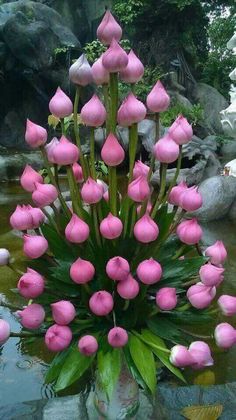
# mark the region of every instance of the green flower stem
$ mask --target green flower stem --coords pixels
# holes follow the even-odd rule
[[[134,226],[136,221],[137,213],[137,208],[135,204],[134,205],[132,211],[131,221],[130,230],[130,238],[132,238],[133,234]]]
[[[100,247],[102,246],[100,234],[99,230],[98,221],[98,217],[96,205],[91,205],[91,209],[93,217],[95,233],[96,237],[97,243]]]
[[[166,183],[166,177],[168,164],[162,164],[161,176],[161,180],[160,191],[158,197],[154,206],[152,210],[151,217],[154,219],[158,210],[160,203],[161,203],[165,193]]]
[[[116,133],[117,116],[118,100],[118,73],[110,73],[110,106],[109,111],[108,120],[110,120],[109,127],[110,132]],[[116,167],[109,167],[109,197],[110,209],[113,215],[117,215],[117,180]]]
[[[133,168],[134,166],[136,153],[138,141],[138,127],[137,123],[136,123],[129,127],[129,183],[131,182],[133,175]]]
[[[82,151],[82,149],[79,132],[78,121],[78,107],[80,95],[80,91],[81,87],[77,85],[76,86],[76,91],[74,103],[73,113],[74,133],[77,147],[79,148],[80,154],[80,158],[79,158],[83,172],[84,178],[86,181],[88,172],[87,174],[86,166],[84,158]]]
[[[95,159],[95,131],[94,127],[91,127],[90,130],[90,172],[93,179],[96,180],[96,176]]]
[[[21,275],[21,277],[24,273],[20,270],[15,267],[14,266],[11,262],[8,262],[7,267],[11,269],[13,271],[18,275]]]
[[[69,164],[66,168],[67,170],[67,174],[70,192],[71,196],[73,211],[80,217],[82,217],[82,204],[81,199],[80,192],[73,173],[72,168]]]
[[[181,167],[182,157],[182,144],[180,147],[180,152],[179,157],[177,163],[176,171],[174,177],[170,183],[169,187],[163,201],[165,202],[168,198],[172,188],[174,187],[178,178]]]
[[[109,91],[107,83],[106,85],[105,83],[102,87],[103,92],[104,102],[108,117],[107,116],[106,123],[106,134],[107,136],[110,131],[110,127],[109,112]]]
[[[50,216],[49,212],[46,211],[45,208],[41,208],[42,211],[48,220],[48,221],[53,228],[58,232],[56,233],[60,233],[57,225],[55,221],[51,215]]]
[[[66,130],[64,120],[64,118],[62,118],[60,119],[61,129],[62,135],[66,136]]]
[[[187,334],[200,339],[208,340],[213,338],[213,336],[211,335],[207,335],[197,334],[186,330],[181,328],[181,331]]]
[[[86,290],[87,294],[91,296],[93,293],[91,289],[88,284],[89,283],[84,283],[86,284],[83,284],[84,289]]]
[[[58,166],[59,165],[55,164],[53,165],[54,169],[55,182],[57,186],[58,190],[59,188],[59,183],[58,170]]]
[[[150,347],[151,345],[151,347],[166,353],[170,354],[172,352],[169,349],[165,348],[162,347],[150,342],[147,343],[143,338],[142,335],[138,334],[134,331],[131,332],[147,344],[149,344]]]
[[[155,113],[154,116],[154,120],[156,124],[155,125],[156,130],[155,132],[156,136],[156,140],[155,143],[159,140],[160,136],[160,115],[159,113]],[[150,167],[147,179],[150,181],[153,171],[155,162],[155,158],[153,154],[152,155],[150,163]]]
[[[9,303],[6,303],[2,301],[0,301],[0,307],[4,307],[10,309],[12,311],[22,310],[22,308],[18,306],[13,305]]]
[[[174,260],[178,259],[183,253],[185,250],[186,246],[184,243],[180,248],[171,259]]]
[[[111,212],[115,217],[117,214],[117,184],[116,167],[109,167],[109,181],[110,179],[109,188],[109,196],[110,208]]]

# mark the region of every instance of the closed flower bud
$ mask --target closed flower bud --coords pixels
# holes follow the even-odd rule
[[[104,67],[108,72],[112,73],[116,73],[121,71],[127,66],[128,62],[128,56],[126,53],[115,39],[113,39],[111,43],[109,48],[107,50],[103,55],[102,59],[102,63]]]
[[[110,77],[109,73],[105,68],[103,65],[102,61],[103,57],[103,54],[99,57],[97,61],[96,60],[92,66],[92,71],[93,79],[96,85],[100,85],[107,84],[109,83]]]
[[[59,325],[66,325],[70,323],[75,319],[76,313],[74,305],[69,301],[63,300],[51,304],[52,314],[54,321]]]
[[[226,323],[222,323],[218,325],[217,326],[214,333],[214,334],[217,346],[224,349],[228,349],[234,345],[236,344],[236,331],[230,324]]]
[[[24,253],[28,258],[32,259],[36,259],[40,257],[47,251],[48,247],[48,243],[46,239],[42,236],[38,235],[33,236],[29,235],[24,235],[23,238],[24,243],[23,248]]]
[[[162,163],[168,163],[166,164],[172,163],[178,159],[179,155],[179,147],[171,137],[167,134],[159,140],[158,140],[153,149],[154,158],[158,160]]]
[[[150,167],[142,162],[143,161],[138,160],[137,162],[136,160],[133,170],[133,178],[135,179],[141,176],[146,177],[147,177],[149,173]]]
[[[126,280],[130,271],[130,267],[128,261],[122,257],[118,256],[111,258],[107,263],[106,268],[106,272],[109,278],[116,281],[122,281]]]
[[[8,264],[10,259],[10,254],[8,250],[4,248],[0,248],[0,266],[4,266]]]
[[[176,346],[172,347],[170,357],[170,361],[173,365],[177,367],[182,368],[189,366],[193,363],[193,359],[189,351],[185,346],[181,345],[174,345]]]
[[[70,272],[70,276],[73,281],[78,284],[83,284],[89,282],[93,278],[95,273],[95,269],[92,263],[88,261],[81,258],[79,258],[71,265]]]
[[[144,243],[148,243],[156,240],[159,234],[159,229],[157,225],[148,214],[146,214],[140,218],[136,223],[134,227],[134,235],[136,239],[140,242]]]
[[[47,131],[42,127],[34,123],[28,119],[27,119],[25,136],[25,140],[28,145],[32,148],[34,149],[39,147],[45,144],[47,140]]]
[[[213,264],[219,265],[224,263],[227,257],[227,252],[223,243],[223,242],[218,240],[212,246],[208,247],[205,251],[205,255],[208,257],[210,257],[210,262]]]
[[[94,127],[98,127],[103,125],[106,119],[106,110],[104,106],[96,94],[94,94],[90,100],[85,104],[81,110],[81,118],[84,124],[88,126]]]
[[[88,224],[86,223],[75,214],[73,214],[71,219],[69,223],[67,225],[65,230],[65,234],[66,238],[69,242],[76,243],[82,243],[86,241],[88,239],[90,230]]]
[[[125,157],[125,153],[124,150],[118,141],[114,134],[110,133],[106,139],[101,151],[101,156],[106,165],[111,166],[117,166],[121,163],[122,163]]]
[[[59,143],[59,141],[57,137],[54,137],[49,143],[45,145],[45,149],[47,154],[47,157],[50,162],[54,164],[56,164],[55,160],[54,162],[53,152],[56,147]]]
[[[142,176],[139,176],[139,177],[133,180],[128,186],[128,195],[133,201],[138,202],[142,202],[146,200],[150,195],[150,189],[149,184],[146,177]]]
[[[83,200],[86,204],[94,204],[98,202],[102,199],[104,192],[103,186],[94,180],[90,177],[89,176],[87,180],[84,184],[81,190],[81,196]]]
[[[191,212],[199,209],[202,205],[202,203],[203,203],[201,194],[199,192],[197,187],[193,187],[183,190],[183,191],[180,198],[180,206],[185,210],[189,212]]]
[[[10,218],[10,223],[13,229],[22,230],[32,229],[33,225],[33,221],[32,216],[29,210],[26,206],[22,206],[18,205],[17,206]]]
[[[39,296],[43,293],[44,289],[45,283],[44,277],[36,271],[30,268],[27,268],[27,272],[21,276],[21,277],[18,282],[17,287],[19,291],[20,294],[24,297],[28,299],[33,299]]]
[[[79,150],[77,146],[72,143],[64,136],[62,136],[60,140],[53,150],[52,152],[53,162],[61,166],[64,165],[71,165],[76,162],[79,158]]]
[[[81,165],[80,165],[76,162],[72,165],[72,169],[76,182],[78,183],[82,183],[84,181],[84,177],[83,172]]]
[[[49,103],[49,109],[52,115],[53,114],[55,117],[60,118],[64,118],[71,115],[73,111],[73,106],[72,102],[68,96],[62,91],[60,87],[58,87],[56,92],[54,96],[52,98]]]
[[[222,312],[225,316],[232,316],[236,314],[236,297],[234,296],[226,295],[222,295],[218,300],[218,304]]]
[[[193,135],[193,133],[192,126],[188,123],[187,119],[180,115],[171,126],[168,131],[168,132],[173,139],[177,144],[182,145],[188,143],[191,139]]]
[[[113,309],[114,304],[112,295],[108,292],[103,290],[97,292],[92,295],[89,301],[89,305],[91,312],[98,316],[105,316],[109,314]]]
[[[189,352],[193,359],[193,363],[191,365],[192,368],[197,369],[201,369],[208,366],[212,366],[214,364],[209,346],[204,342],[202,341],[198,341],[191,343],[191,344],[189,348]]]
[[[22,175],[21,174],[20,182],[23,189],[29,192],[33,192],[34,191],[36,187],[35,184],[38,183],[43,183],[43,177],[30,166],[31,165],[26,165],[26,166]]]
[[[127,344],[128,340],[128,334],[126,330],[120,327],[115,327],[111,329],[108,334],[108,342],[111,346],[115,348],[119,348],[123,347]]]
[[[117,291],[120,296],[124,299],[135,299],[139,292],[139,283],[133,278],[131,274],[129,274],[126,280],[118,282],[117,287]]]
[[[109,213],[107,217],[105,219],[104,218],[100,224],[100,231],[102,236],[107,239],[113,239],[118,238],[121,234],[123,229],[123,225],[121,221],[118,217],[112,215],[112,213]]]
[[[86,356],[90,356],[96,353],[98,349],[98,343],[95,337],[94,337],[90,335],[86,335],[82,337],[81,337],[78,343],[78,346],[80,353]]]
[[[0,346],[5,343],[8,339],[10,335],[10,326],[8,322],[2,319],[0,319]]]
[[[168,199],[168,202],[173,205],[176,206],[180,206],[180,201],[182,193],[184,192],[188,189],[187,184],[183,181],[178,184],[178,185],[173,187],[170,192]]]
[[[162,268],[160,264],[152,258],[145,260],[140,263],[137,268],[137,275],[139,279],[140,279],[142,283],[149,285],[157,283],[161,278],[162,274]]]
[[[156,303],[158,307],[162,310],[167,310],[169,311],[175,308],[177,304],[177,299],[176,290],[175,288],[167,287],[163,287],[165,288],[161,288],[156,294]]]
[[[57,190],[55,186],[50,184],[44,184],[36,183],[36,188],[34,192],[32,194],[32,198],[35,204],[40,207],[44,207],[49,205],[53,203],[57,198],[58,194]]]
[[[187,292],[187,297],[190,302],[192,306],[198,309],[204,309],[208,307],[210,305],[216,294],[216,288],[214,287],[210,287],[206,286],[200,282],[190,287]]]
[[[23,326],[24,327],[28,329],[38,329],[41,325],[43,322],[45,318],[45,312],[43,308],[40,304],[33,303],[24,309],[20,311],[17,311],[17,315],[20,319],[20,321]]]
[[[188,245],[192,245],[196,244],[201,240],[202,236],[202,230],[196,219],[191,219],[181,223],[178,227],[176,232],[178,236],[181,241],[182,242]]]
[[[86,54],[82,54],[71,66],[69,70],[69,77],[70,81],[77,85],[84,86],[86,86],[93,82],[93,79],[91,67],[85,55]]]
[[[211,263],[207,263],[200,268],[199,273],[199,274],[201,281],[204,285],[212,287],[213,286],[217,286],[222,282],[223,278],[224,269],[213,265]]]
[[[125,69],[120,72],[120,78],[126,83],[136,83],[140,81],[144,73],[144,67],[142,63],[132,50],[131,50],[128,55],[128,63]]]
[[[147,99],[147,107],[153,112],[158,113],[166,111],[168,109],[170,102],[170,98],[161,82],[159,80],[152,89],[150,93],[148,94]]]
[[[130,92],[128,96],[125,98],[120,107],[117,114],[117,118],[118,124],[124,127],[127,127],[132,125],[135,123],[141,122],[145,117],[146,115],[146,108],[144,104],[136,98],[132,92]]]
[[[45,335],[45,343],[47,347],[50,351],[57,352],[62,351],[67,348],[68,348],[71,342],[72,338],[72,334],[71,329],[67,326],[65,326],[54,324],[47,331]]]
[[[40,228],[38,227],[44,222],[46,217],[42,211],[41,209],[33,207],[29,205],[27,207],[32,217],[32,229]]]
[[[113,16],[109,10],[107,10],[100,24],[97,29],[97,37],[103,44],[108,45],[110,44],[113,38],[117,41],[121,40],[122,34],[122,29]]]

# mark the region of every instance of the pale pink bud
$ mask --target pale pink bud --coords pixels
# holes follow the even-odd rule
[[[208,247],[205,251],[205,255],[209,257],[210,257],[210,262],[213,264],[219,265],[224,263],[227,257],[227,252],[223,243],[223,242],[218,240],[212,246]]]
[[[117,41],[113,38],[109,48],[107,50],[103,55],[102,58],[102,63],[104,67],[108,72],[112,73],[116,73],[121,71],[127,66],[128,62],[128,56],[127,54],[122,48]]]
[[[203,203],[201,194],[199,192],[197,187],[192,187],[184,190],[181,195],[179,202],[180,202],[180,206],[185,210],[189,212],[191,212],[199,209],[202,205],[202,203]]]
[[[178,236],[181,241],[182,242],[188,245],[192,245],[196,244],[201,240],[202,236],[202,230],[196,219],[191,219],[181,223],[178,227],[177,232],[176,230]]]
[[[109,82],[110,77],[109,73],[105,68],[103,65],[102,61],[103,57],[103,54],[99,57],[97,61],[96,60],[92,66],[92,74],[95,84],[99,85],[108,84]]]
[[[187,119],[180,115],[171,126],[168,131],[170,135],[173,139],[178,145],[182,145],[188,143],[191,139],[193,135],[193,133],[192,126],[188,123]]]
[[[95,272],[95,269],[93,265],[90,261],[85,260],[81,258],[79,258],[71,265],[70,272],[70,276],[73,281],[78,284],[83,284],[88,282],[91,281],[94,276]]]
[[[33,303],[24,309],[20,311],[17,311],[17,316],[19,316],[21,324],[26,328],[31,329],[38,329],[41,325],[43,322],[45,318],[45,312],[43,307],[39,304]]]
[[[55,164],[56,162],[54,161],[53,152],[56,147],[59,143],[59,141],[57,137],[54,137],[49,143],[45,145],[45,148],[47,155],[48,160],[52,163]]]
[[[74,319],[76,315],[76,311],[74,306],[70,301],[62,300],[61,300],[50,305],[52,310],[52,315],[55,322],[59,325],[66,325],[72,322]]]
[[[168,134],[163,137],[157,141],[157,142],[153,148],[153,152],[155,159],[156,159],[163,163],[168,163],[166,164],[172,163],[178,159],[179,155],[179,147],[171,137]]]
[[[161,279],[162,273],[162,268],[160,264],[152,258],[143,261],[138,265],[137,270],[137,275],[139,279],[140,279],[142,283],[149,285],[156,283]]]
[[[113,16],[109,10],[107,10],[100,24],[97,29],[97,37],[103,44],[108,45],[110,44],[113,38],[117,41],[121,40],[122,34],[122,29]]]
[[[218,304],[222,312],[225,316],[232,316],[236,314],[236,297],[234,296],[226,295],[222,295],[218,300]]]
[[[95,127],[101,126],[104,124],[107,115],[106,110],[103,104],[95,93],[90,100],[85,104],[81,110],[81,118],[84,124],[88,126]]]
[[[32,198],[35,204],[40,207],[44,207],[49,205],[53,203],[57,198],[58,194],[57,190],[55,186],[50,184],[44,184],[36,183],[36,188],[34,192],[32,194]]]
[[[173,187],[170,192],[168,199],[168,202],[173,205],[176,206],[180,206],[180,200],[182,193],[186,191],[188,189],[187,184],[183,181],[178,184],[178,185]]]
[[[27,272],[21,276],[21,277],[18,282],[17,287],[19,291],[20,294],[24,297],[28,299],[33,299],[39,296],[43,293],[44,289],[45,283],[44,277],[36,271],[30,268],[27,268]]]
[[[111,329],[108,334],[108,342],[111,346],[115,348],[119,348],[123,347],[127,344],[128,340],[128,334],[126,330],[120,327],[115,327]]]
[[[236,344],[236,331],[230,324],[226,323],[222,323],[218,325],[217,326],[214,333],[214,334],[217,346],[224,349],[228,349],[234,345]]]
[[[129,274],[127,278],[123,281],[119,281],[117,285],[117,291],[120,296],[124,299],[133,299],[138,295],[139,291],[139,283],[133,278],[131,274]]]
[[[83,200],[86,204],[94,204],[98,202],[102,199],[104,192],[103,186],[101,185],[90,177],[89,176],[87,180],[84,184],[81,190],[81,196]]]
[[[93,82],[93,79],[91,67],[85,55],[86,54],[82,54],[71,66],[69,70],[69,77],[70,81],[77,85],[84,86],[86,86]]]
[[[141,176],[146,177],[147,177],[149,173],[150,167],[142,162],[143,161],[138,160],[137,162],[136,160],[133,170],[133,178],[135,179]]]
[[[191,286],[188,290],[186,295],[192,306],[198,309],[202,309],[206,308],[210,305],[216,294],[216,288],[214,287],[208,287],[203,284],[200,282],[195,285]]]
[[[148,243],[156,240],[159,234],[159,229],[157,225],[148,214],[146,214],[140,218],[136,223],[134,227],[134,235],[136,239],[140,242],[144,243]]]
[[[175,288],[167,287],[163,287],[165,288],[161,288],[156,294],[156,303],[158,307],[162,310],[167,310],[169,311],[175,308],[177,304],[177,299],[176,290]]]
[[[117,139],[114,135],[114,134],[110,133],[106,139],[101,151],[101,156],[104,162],[109,166],[117,166],[121,163],[122,163],[125,157],[125,153],[124,150]]]
[[[10,326],[8,322],[2,319],[0,319],[0,346],[5,343],[8,339],[10,335]]]
[[[118,256],[111,258],[107,263],[106,268],[106,272],[109,278],[110,278],[117,281],[122,281],[126,280],[130,271],[130,267],[128,261],[122,257]]]
[[[86,335],[82,337],[81,337],[78,343],[79,352],[86,356],[90,356],[96,353],[98,349],[98,343],[95,337],[90,335]]]
[[[170,98],[161,82],[159,80],[154,86],[149,94],[148,93],[147,100],[147,107],[153,112],[158,113],[166,111],[168,109],[170,102]]]
[[[148,214],[150,214],[152,210],[152,204],[150,201],[147,203],[146,212]],[[139,205],[137,208],[137,214],[140,215],[142,209],[142,205]]]
[[[33,192],[35,189],[35,183],[43,183],[43,177],[37,172],[29,165],[27,164],[22,175],[21,176],[20,181],[22,188],[29,192]]]
[[[61,351],[65,349],[70,345],[72,338],[72,333],[71,329],[67,326],[65,326],[54,324],[47,331],[45,335],[45,343],[47,347],[50,351],[57,352]]]
[[[109,213],[107,217],[103,219],[101,223],[100,224],[100,231],[102,236],[107,239],[113,239],[118,238],[121,234],[123,229],[123,225],[120,219],[112,214],[113,213]]]
[[[8,264],[10,259],[10,254],[8,250],[4,248],[0,248],[0,266],[4,266]]]
[[[49,103],[49,109],[52,115],[53,114],[55,117],[60,118],[64,118],[71,115],[73,111],[73,106],[72,102],[68,96],[62,91],[60,87],[58,87],[56,92],[54,96],[52,98]]]
[[[77,146],[71,142],[64,136],[62,136],[60,140],[53,150],[52,153],[53,159],[53,163],[55,163],[61,166],[64,165],[71,165],[76,162],[79,158],[79,150]]]
[[[23,242],[24,240],[23,249],[24,253],[28,258],[32,259],[36,259],[40,257],[47,251],[48,247],[48,243],[46,239],[42,236],[38,235],[33,236],[24,234],[26,235],[23,235]]]
[[[211,264],[212,263],[207,263],[200,268],[199,273],[199,274],[201,281],[204,285],[212,287],[213,286],[217,286],[222,282],[223,278],[224,268],[217,267]]]
[[[144,73],[144,67],[142,63],[132,50],[131,50],[128,55],[128,63],[125,69],[120,72],[120,78],[126,83],[136,83],[140,81]]]
[[[142,176],[139,176],[139,177],[133,180],[128,186],[128,195],[133,201],[138,202],[142,202],[146,200],[150,195],[150,189],[149,184],[146,177]]]
[[[209,346],[204,342],[202,341],[197,341],[190,344],[189,351],[193,359],[193,363],[191,365],[192,368],[196,369],[200,369],[208,366],[212,366],[214,363]]]
[[[22,230],[32,229],[33,223],[33,221],[32,216],[29,210],[26,206],[22,206],[18,205],[17,206],[15,210],[12,214],[10,218],[10,223],[13,229]]]
[[[176,346],[172,347],[170,357],[170,361],[174,366],[182,368],[185,367],[189,366],[193,363],[193,359],[190,353],[186,347],[182,345],[174,345]]]
[[[32,148],[34,149],[45,144],[47,140],[47,131],[42,127],[41,126],[34,123],[28,119],[27,119],[25,136],[25,140],[28,145]]]
[[[73,214],[71,219],[69,223],[67,225],[65,230],[65,234],[66,238],[69,242],[76,243],[82,243],[86,241],[88,239],[90,230],[88,224],[86,223],[80,218],[75,214]]]
[[[105,316],[109,314],[113,309],[114,304],[112,295],[108,292],[104,290],[102,290],[93,294],[89,300],[89,305],[90,309],[95,315],[100,316]]]
[[[42,211],[41,209],[32,207],[29,204],[27,207],[32,217],[33,222],[32,223],[32,229],[35,229],[39,227],[41,223],[43,223],[44,222],[46,217]]]
[[[76,162],[72,165],[72,169],[76,182],[78,183],[82,183],[84,181],[84,177],[83,172],[81,165],[80,165]]]
[[[120,107],[117,114],[117,118],[118,124],[119,124],[124,127],[126,127],[130,126],[135,123],[137,123],[141,121],[145,118],[146,114],[146,108],[144,104],[136,98],[132,92],[130,92],[128,96],[125,98]]]

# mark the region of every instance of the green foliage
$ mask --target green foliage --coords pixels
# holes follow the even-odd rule
[[[106,50],[106,48],[99,40],[95,40],[87,44],[86,42],[86,44],[84,48],[85,53],[88,60],[91,64],[95,62]],[[130,49],[130,41],[127,39],[122,39],[120,43],[123,49],[124,49],[127,51],[131,50]]]
[[[200,104],[194,104],[191,108],[187,107],[180,103],[176,103],[172,105],[171,105],[168,110],[161,114],[161,122],[165,127],[169,127],[174,121],[176,119],[176,115],[180,115],[180,114],[184,116],[188,119],[188,121],[194,125],[195,125],[202,120],[203,116],[203,110]]]
[[[145,0],[127,0],[126,2],[118,0],[116,0],[114,6],[114,11],[116,15],[117,15],[121,22],[123,24],[127,25],[133,23],[133,22],[142,10],[143,7],[145,3]]]
[[[146,385],[153,395],[156,389],[156,371],[154,358],[153,353],[147,345],[135,335],[130,335],[129,340],[129,348],[131,356],[135,365]]]
[[[163,77],[164,72],[160,66],[146,66],[145,69],[143,77],[135,86],[135,93],[139,99],[145,102],[147,94],[148,94],[156,82]],[[121,98],[124,98],[130,91],[130,85],[123,83],[119,83],[119,89],[121,96]]]
[[[119,376],[121,368],[121,349],[112,349],[106,353],[101,349],[98,353],[97,359],[98,375],[99,384],[101,387],[107,393],[109,400],[112,396],[114,388]]]

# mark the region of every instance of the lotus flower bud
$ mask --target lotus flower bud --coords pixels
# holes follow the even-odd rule
[[[187,143],[192,139],[193,133],[192,126],[188,123],[187,119],[180,115],[171,126],[168,131],[168,132],[173,139],[178,145],[182,145]]]
[[[120,73],[120,78],[126,83],[136,83],[140,81],[144,73],[144,67],[142,63],[132,50],[131,50],[128,55],[128,63],[124,70],[123,69]]]
[[[222,323],[218,325],[217,326],[214,333],[214,334],[217,346],[224,349],[228,349],[234,345],[236,344],[236,331],[230,324],[226,323]]]
[[[120,256],[117,256],[112,258],[107,262],[106,267],[106,272],[109,278],[116,281],[122,281],[126,280],[130,271],[130,267],[128,261]]]
[[[115,39],[113,39],[110,46],[104,54],[103,53],[102,59],[102,63],[104,67],[108,72],[112,73],[116,73],[122,71],[127,66],[128,62],[128,57],[127,53],[126,53]]]
[[[109,314],[113,309],[114,304],[112,295],[108,292],[104,290],[102,290],[97,292],[92,295],[89,301],[89,305],[90,309],[95,315],[100,316],[105,316]]]
[[[52,314],[54,321],[59,325],[66,325],[72,322],[74,319],[76,315],[76,311],[74,306],[70,301],[62,300],[51,304]]]
[[[113,38],[117,41],[121,40],[122,34],[122,29],[113,16],[109,10],[107,10],[100,24],[97,29],[97,37],[103,44],[108,45],[111,43]]]
[[[178,159],[179,155],[179,147],[169,135],[167,134],[159,140],[158,140],[153,149],[153,153],[155,158],[156,159],[163,163],[168,163],[166,164],[172,163]]]
[[[117,287],[117,291],[120,296],[124,299],[133,299],[138,295],[139,291],[139,283],[133,278],[131,274],[129,274],[126,280],[118,282]]]
[[[169,311],[175,308],[177,304],[177,299],[176,290],[175,288],[167,287],[163,287],[165,288],[161,288],[156,294],[156,303],[158,307],[162,310],[167,310]]]
[[[100,232],[103,237],[107,239],[113,239],[118,238],[121,234],[123,229],[123,225],[121,221],[118,217],[112,215],[112,213],[109,213],[107,217],[105,219],[104,218],[100,224]]]
[[[219,265],[224,263],[227,257],[227,252],[223,243],[223,242],[218,240],[218,241],[215,242],[215,244],[209,247],[205,250],[205,255],[209,257],[210,257],[210,262],[213,264]]]
[[[90,356],[96,353],[98,349],[98,343],[95,337],[94,337],[90,335],[86,335],[82,337],[81,337],[78,343],[79,352],[86,356]]]
[[[124,150],[118,141],[114,134],[110,133],[105,141],[101,151],[101,156],[106,165],[111,166],[117,166],[121,163],[122,163],[125,157],[125,153]]]
[[[143,177],[147,177],[149,173],[150,167],[142,162],[143,161],[138,160],[137,162],[136,160],[133,170],[133,178],[135,179],[141,176]]]
[[[90,281],[91,281],[94,276],[95,272],[95,269],[93,265],[90,261],[85,260],[81,258],[79,258],[71,265],[70,272],[70,276],[73,281],[78,284],[84,284]]]
[[[0,346],[5,343],[8,339],[10,335],[10,326],[8,322],[2,319],[0,319]]]
[[[67,225],[65,230],[65,234],[66,238],[69,242],[76,243],[82,243],[86,241],[88,239],[90,231],[88,224],[86,223],[75,214],[73,214],[71,219],[69,223]]]
[[[109,190],[105,191],[105,193],[103,195],[104,200],[107,202],[109,202]]]
[[[96,94],[94,94],[90,100],[85,104],[81,110],[81,118],[84,124],[88,126],[94,127],[98,127],[103,125],[106,119],[106,114],[107,116],[106,110],[104,106]]]
[[[92,66],[92,74],[94,82],[98,85],[108,84],[109,82],[110,76],[108,71],[107,71],[103,65],[102,61],[103,59],[103,54],[99,57],[97,61],[96,60]]]
[[[119,348],[123,347],[127,344],[128,340],[128,334],[126,330],[120,327],[115,327],[111,329],[108,334],[108,342],[111,346],[115,348]]]
[[[83,201],[87,204],[94,204],[98,202],[102,199],[104,192],[103,186],[101,185],[90,177],[89,176],[87,180],[84,184],[81,190],[81,194]]]
[[[170,98],[161,82],[159,80],[154,86],[149,94],[148,93],[147,100],[147,107],[153,112],[158,113],[166,111],[168,109],[170,102]]]
[[[148,214],[146,214],[140,218],[136,223],[134,227],[134,235],[136,239],[140,242],[144,243],[148,243],[156,240],[159,234],[159,229],[157,225]]]
[[[146,200],[150,195],[150,189],[149,184],[147,180],[148,179],[143,176],[139,176],[139,177],[133,180],[128,186],[128,195],[133,201],[138,202],[142,202]]]
[[[4,248],[0,248],[0,266],[3,266],[8,265],[10,258],[10,254],[8,250]]]
[[[198,223],[196,219],[192,219],[183,222],[179,225],[176,232],[178,236],[181,241],[182,242],[188,245],[192,245],[196,244],[201,240],[202,236],[202,230]]]
[[[190,287],[187,292],[187,297],[190,302],[192,306],[198,309],[203,309],[209,306],[214,298],[216,294],[216,288],[214,287],[208,287],[203,284],[200,282]]]
[[[71,66],[69,70],[69,77],[70,81],[77,85],[84,86],[86,86],[93,82],[93,79],[91,67],[85,55],[86,54],[82,54]]]
[[[189,348],[189,352],[193,359],[193,363],[191,365],[192,368],[197,369],[201,369],[207,366],[211,366],[214,364],[209,346],[204,342],[202,341],[198,341],[191,343],[191,344]]]
[[[170,360],[170,361],[174,366],[182,368],[185,367],[189,366],[193,363],[193,359],[190,353],[186,347],[182,345],[176,345],[171,349]]]
[[[202,203],[203,203],[201,194],[198,192],[198,188],[196,187],[190,187],[192,188],[188,188],[183,191],[180,198],[180,206],[185,210],[189,212],[191,212],[199,209],[202,205]]]
[[[222,282],[223,278],[224,269],[213,265],[211,263],[207,263],[200,268],[199,273],[199,274],[201,281],[204,285],[212,287],[213,286],[217,286]]]
[[[140,279],[142,283],[149,285],[157,283],[161,278],[162,274],[162,268],[160,264],[152,258],[143,261],[138,265],[137,270],[137,275],[139,279]]]
[[[33,236],[24,234],[26,235],[23,235],[23,239],[24,243],[23,248],[24,253],[28,258],[32,259],[36,259],[40,257],[47,251],[48,247],[48,243],[46,239],[42,236],[38,235]]]
[[[68,96],[62,91],[60,87],[58,87],[56,92],[54,96],[52,98],[49,103],[49,109],[51,113],[52,114],[56,117],[59,118],[63,118],[67,117],[71,115],[73,111],[73,106],[72,102]]]
[[[35,204],[40,207],[44,207],[49,205],[53,203],[57,198],[58,194],[57,190],[55,186],[50,184],[44,184],[36,183],[36,188],[34,192],[32,194],[32,198]]]
[[[76,162],[79,158],[79,150],[77,146],[72,143],[64,136],[63,135],[57,145],[53,148],[52,154],[53,162],[51,163],[55,163],[59,165],[71,165]]]
[[[170,192],[168,199],[168,202],[173,205],[176,206],[180,206],[180,200],[182,193],[188,190],[187,184],[183,181],[178,184],[178,185],[173,187]]]
[[[12,214],[10,218],[10,223],[13,229],[22,230],[32,229],[33,223],[33,221],[32,216],[30,212],[27,208],[28,207],[24,206],[17,205],[16,209],[15,210]]]
[[[57,137],[54,137],[49,143],[45,145],[45,148],[48,160],[52,163],[55,164],[56,162],[54,161],[53,152],[56,147],[59,143],[59,141]]]
[[[28,204],[28,209],[32,217],[32,229],[36,229],[37,228],[44,222],[46,217],[42,211],[41,209],[32,207],[29,205]]]
[[[29,165],[26,165],[26,166],[22,175],[20,179],[20,182],[23,189],[29,192],[33,192],[35,189],[35,183],[43,183],[43,177],[37,172]]]
[[[45,312],[41,304],[32,303],[24,309],[20,311],[17,311],[17,316],[19,316],[21,324],[26,328],[29,329],[38,329],[41,325],[43,322],[45,318]]]
[[[20,294],[24,297],[28,299],[33,299],[39,296],[43,293],[45,284],[44,277],[36,271],[30,268],[27,268],[27,272],[21,276],[21,277],[18,282],[17,287],[19,291]]]
[[[72,169],[75,179],[77,183],[82,183],[84,181],[84,177],[82,167],[76,162],[72,165]]]
[[[32,148],[34,149],[39,147],[45,144],[47,140],[47,131],[42,127],[34,123],[28,119],[27,120],[25,138],[26,143]]]
[[[226,295],[222,295],[218,300],[218,304],[222,312],[225,316],[232,316],[236,314],[236,297],[234,296]]]
[[[136,98],[132,92],[130,92],[128,96],[125,98],[120,107],[117,114],[117,118],[118,124],[119,124],[124,127],[127,127],[132,125],[132,124],[140,122],[145,118],[146,114],[146,108],[144,104]]]
[[[68,348],[71,342],[72,338],[72,334],[71,329],[67,326],[65,326],[54,324],[47,331],[45,335],[45,343],[47,347],[50,351],[57,352],[62,351],[67,348]]]

